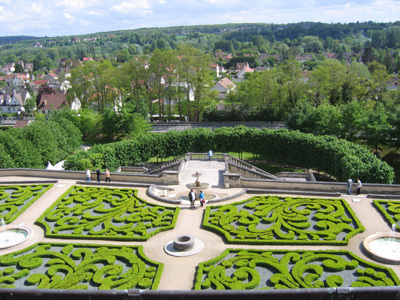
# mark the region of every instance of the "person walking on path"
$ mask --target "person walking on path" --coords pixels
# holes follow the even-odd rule
[[[109,181],[107,182],[111,183],[111,178],[110,173],[108,169],[106,169],[105,174],[105,182]]]
[[[97,182],[100,182],[100,171],[98,167],[96,171],[97,178]]]
[[[196,194],[194,190],[192,189],[191,189],[188,195],[189,199],[191,205],[190,208],[195,208],[194,203],[195,205]]]
[[[204,209],[205,207],[205,203],[204,194],[201,190],[200,192],[199,197],[201,207]]]
[[[348,189],[348,195],[351,195],[351,189],[353,184],[353,180],[349,177],[348,181],[347,181],[346,185]]]
[[[86,181],[89,182],[90,182],[91,178],[91,173],[89,169],[87,167],[86,172]]]
[[[362,183],[360,179],[358,177],[356,181],[357,195],[360,195],[361,191]]]
[[[211,150],[209,150],[208,154],[210,162],[211,160],[213,155],[213,151]]]

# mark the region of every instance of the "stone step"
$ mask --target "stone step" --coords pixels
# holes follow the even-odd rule
[[[181,178],[183,184],[193,183],[197,180],[196,172],[199,172],[199,181],[202,183],[207,183],[212,186],[223,186],[223,175],[225,168],[225,162],[209,161],[188,161],[185,165]]]

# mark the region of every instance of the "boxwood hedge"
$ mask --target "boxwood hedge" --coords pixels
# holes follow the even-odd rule
[[[174,229],[180,208],[171,208],[159,205],[151,204],[137,197],[137,190],[95,187],[89,186],[72,186],[51,206],[50,206],[35,223],[45,227],[45,237],[62,238],[99,239],[116,240],[133,240],[142,241],[147,240],[152,236],[162,231]]]
[[[157,289],[164,265],[150,260],[144,255],[142,246],[123,246],[80,244],[39,243],[22,250],[0,256],[0,288],[27,288],[50,289],[88,289],[92,290],[129,289]]]
[[[248,128],[243,126],[238,126],[233,128],[203,129],[187,130],[182,132],[172,131],[165,133],[151,133],[131,139],[104,145],[96,145],[88,151],[83,151],[76,155],[70,156],[65,164],[66,168],[72,170],[83,170],[88,167],[94,167],[114,169],[123,165],[134,165],[146,161],[151,157],[157,156],[163,158],[181,155],[188,152],[207,152],[210,148],[217,152],[249,152],[262,155],[273,161],[291,164],[319,170],[329,174],[344,182],[349,176],[363,178],[364,182],[383,183],[391,183],[394,178],[394,171],[388,164],[382,161],[362,146],[331,136],[315,136],[311,134],[306,134],[296,131]]]
[[[20,215],[42,195],[53,186],[50,184],[45,184],[43,185],[0,185],[0,219],[3,219],[6,224],[8,224],[12,222]]]
[[[365,261],[348,251],[333,251],[326,250],[322,251],[286,250],[263,250],[227,249],[219,256],[206,262],[200,263],[197,272],[195,283],[195,290],[233,290],[256,289],[294,289],[303,288],[348,287],[396,286],[400,284],[398,277],[391,269]]]
[[[203,227],[224,236],[228,243],[261,244],[311,244],[318,245],[322,244],[341,245],[346,245],[351,237],[365,229],[344,199],[328,199],[292,197],[264,196],[256,196],[241,202],[217,206],[207,206],[203,222]]]
[[[393,224],[395,224],[395,229],[400,232],[400,225],[399,227],[400,219],[400,203],[399,201],[387,200],[374,200],[373,203],[380,213],[383,215],[384,219],[388,222],[389,226],[393,229]]]

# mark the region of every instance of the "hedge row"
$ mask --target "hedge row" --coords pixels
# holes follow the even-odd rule
[[[47,185],[0,185],[0,219],[3,219],[6,224],[10,224],[20,215],[42,195],[53,186],[49,184]]]
[[[351,237],[365,230],[346,201],[342,199],[297,198],[272,196],[256,196],[241,202],[217,206],[207,206],[205,213],[203,223],[204,228],[224,236],[228,243],[261,244],[284,244],[288,245],[303,244],[309,244],[318,245],[322,244],[339,245],[346,245]]]
[[[399,201],[381,200],[374,200],[373,203],[380,213],[382,214],[384,218],[392,229],[393,229],[393,224],[397,225],[395,227],[397,231],[400,231],[400,203]]]
[[[147,240],[152,236],[160,232],[173,229],[176,223],[180,208],[170,208],[159,205],[151,204],[137,197],[137,190],[127,189],[115,189],[95,187],[72,186],[51,206],[50,206],[35,223],[45,227],[45,237],[62,238],[69,238],[119,240],[130,240],[143,241]]]
[[[361,259],[348,251],[319,251],[259,250],[227,249],[219,256],[206,262],[200,263],[197,271],[195,283],[195,290],[233,290],[256,289],[286,289],[336,287],[361,287],[384,286],[394,286],[400,284],[398,277],[392,269],[370,263]]]
[[[0,288],[20,288],[35,287],[39,289],[89,289],[93,290],[130,289],[157,289],[164,265],[150,260],[144,255],[142,246],[123,246],[76,244],[39,243],[22,250],[0,256]]]
[[[249,152],[265,156],[269,159],[278,162],[287,163],[323,171],[335,177],[341,181],[345,181],[349,176],[362,178],[364,182],[383,183],[391,183],[395,177],[393,169],[362,146],[331,136],[315,136],[311,134],[306,134],[296,131],[248,128],[243,126],[239,126],[232,128],[221,128],[214,130],[204,128],[180,132],[176,131],[170,131],[166,133],[151,133],[129,140],[103,145],[96,145],[88,151],[84,151],[68,158],[65,165],[68,170],[83,170],[87,168],[114,169],[124,165],[136,165],[141,162],[145,162],[151,157],[157,156],[163,158],[181,155],[188,152],[207,152],[210,148],[215,152]]]

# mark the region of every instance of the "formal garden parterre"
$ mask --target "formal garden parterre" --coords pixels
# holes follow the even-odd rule
[[[364,227],[344,199],[329,199],[268,196],[256,196],[244,201],[225,205],[207,207],[203,223],[204,227],[219,234],[223,235],[228,243],[261,244],[321,244],[346,245],[351,237],[358,233],[363,232]]]
[[[42,195],[53,186],[50,184],[44,184],[42,185],[0,185],[0,219],[4,220],[5,224],[8,224],[12,222],[19,216]]]
[[[87,186],[72,186],[69,190],[64,193],[53,205],[48,208],[36,222],[44,227],[46,237],[61,238],[71,238],[142,241],[147,240],[152,236],[162,231],[173,229],[175,225],[180,209],[179,207],[169,208],[164,206],[151,204],[137,197],[137,190],[131,189],[115,189]]]
[[[206,262],[200,263],[197,270],[194,289],[198,290],[251,289],[262,289],[388,286],[399,285],[400,281],[392,269],[365,261],[346,250],[341,251],[226,249],[222,254]],[[42,242],[8,254],[0,256],[0,288],[75,289],[158,289],[164,265],[149,259],[144,255],[143,246],[127,246]],[[208,206],[204,213],[203,227],[223,235],[228,243],[254,244],[317,245],[346,245],[351,237],[365,229],[344,199],[329,199],[271,196],[256,196],[246,200],[226,205]],[[145,241],[159,232],[174,229],[180,209],[151,204],[139,198],[136,190],[73,185],[49,207],[36,222],[45,228],[45,237],[115,240],[128,241]],[[30,204],[52,186],[2,186],[1,201]],[[19,210],[9,208],[4,216],[11,220],[10,210]]]
[[[400,203],[399,201],[389,200],[374,200],[373,203],[374,205],[377,209],[382,215],[384,219],[388,222],[389,226],[393,229],[400,231]],[[393,228],[392,224],[395,224],[395,227]]]
[[[287,289],[310,288],[337,287],[350,287],[392,286],[400,284],[398,277],[391,269],[367,262],[359,258],[348,251],[300,251],[278,250],[258,250],[228,249],[219,256],[206,262],[200,263],[197,273],[195,286],[195,290],[205,290],[210,289],[223,290],[230,289],[234,290],[251,289]]]
[[[147,259],[143,252],[142,246],[135,246],[129,247],[123,246],[75,244],[39,243],[19,251],[4,255],[0,257],[0,288],[28,288],[51,289],[97,289],[101,290],[108,289],[157,289],[163,268],[162,264]]]

